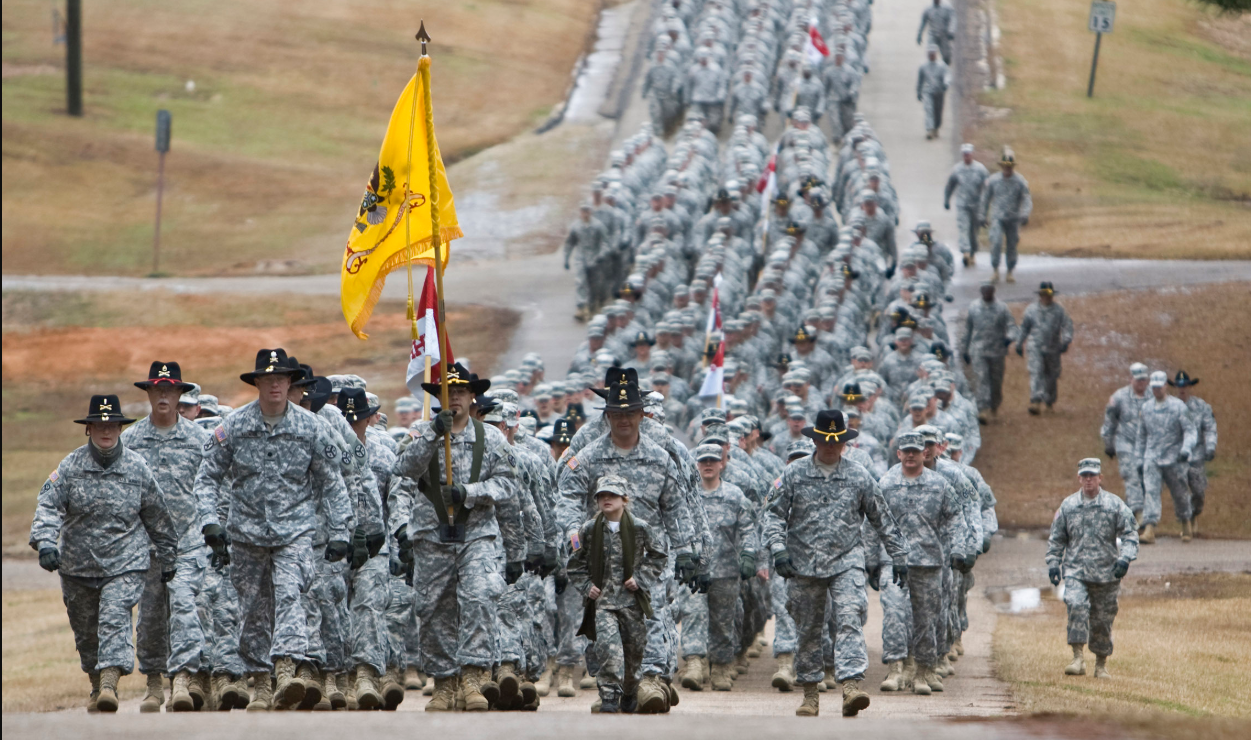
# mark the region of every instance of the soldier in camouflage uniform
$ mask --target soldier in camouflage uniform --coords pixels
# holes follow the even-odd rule
[[[142,456],[157,479],[180,539],[175,579],[167,584],[161,581],[161,569],[155,560],[145,579],[144,594],[140,602],[137,627],[137,654],[140,672],[147,676],[147,693],[141,703],[140,712],[157,712],[163,702],[162,672],[172,677],[171,710],[188,711],[202,707],[209,692],[207,666],[201,664],[206,645],[197,602],[208,565],[208,561],[192,489],[210,433],[177,413],[177,403],[183,393],[195,386],[182,380],[179,363],[153,362],[147,379],[134,384],[147,392],[152,413],[122,433],[121,443]]]
[[[118,708],[117,685],[120,676],[131,673],[135,664],[131,615],[143,592],[144,576],[151,566],[150,548],[155,552],[163,583],[169,583],[176,575],[175,561],[180,535],[156,478],[139,453],[127,449],[120,439],[122,427],[135,421],[124,416],[116,395],[96,395],[91,398],[88,415],[75,422],[86,425],[89,442],[71,453],[51,473],[39,493],[28,544],[39,554],[39,565],[49,572],[60,570],[62,592],[82,669],[90,677],[92,689],[87,711],[115,712]]]
[[[666,50],[659,49],[652,64],[649,68],[642,83],[641,94],[648,102],[650,116],[655,130],[664,134],[671,133],[678,123],[681,110],[682,88],[678,65],[670,61],[666,62]]]
[[[1055,587],[1064,582],[1064,598],[1068,612],[1068,642],[1073,650],[1073,660],[1065,669],[1065,675],[1085,675],[1083,651],[1087,641],[1096,657],[1094,677],[1110,678],[1105,662],[1113,651],[1112,624],[1117,613],[1120,582],[1138,553],[1138,535],[1133,514],[1121,498],[1101,488],[1101,464],[1098,458],[1085,458],[1078,463],[1080,490],[1064,499],[1053,520],[1046,557],[1051,582]]]
[[[205,540],[219,559],[228,559],[242,614],[239,653],[254,682],[254,695],[248,711],[268,711],[276,703],[270,681],[271,669],[277,676],[277,702],[294,707],[305,698],[306,688],[321,689],[312,679],[314,671],[306,654],[310,644],[303,596],[313,584],[316,572],[312,543],[318,505],[325,509],[330,535],[324,558],[335,561],[347,556],[353,513],[341,472],[341,451],[327,438],[316,416],[287,400],[291,383],[300,370],[290,366],[283,349],[264,349],[257,353],[256,369],[239,377],[258,389],[258,400],[236,410],[212,432],[194,487]],[[220,500],[229,516],[223,529],[218,510]]]
[[[1016,321],[1005,303],[996,300],[994,284],[985,281],[981,286],[981,299],[973,301],[968,308],[965,324],[965,331],[959,343],[964,363],[972,369],[977,382],[976,397],[979,414],[978,422],[984,424],[988,422],[987,412],[995,414],[1002,401],[1002,388],[1007,348],[1015,338],[1017,333]]]
[[[944,190],[944,209],[950,210],[952,195],[956,198],[957,224],[959,235],[959,244],[964,266],[969,267],[975,265],[975,255],[978,250],[977,237],[981,221],[978,209],[980,205],[981,191],[989,174],[985,166],[974,159],[974,145],[966,143],[961,145],[961,161],[956,163],[951,171]]]
[[[927,50],[927,61],[921,65],[918,71],[916,90],[917,98],[923,105],[927,141],[938,137],[938,131],[941,126],[945,94],[949,85],[949,70],[946,63],[938,60],[939,48],[932,44]]]
[[[1185,371],[1179,370],[1173,380],[1168,383],[1178,389],[1178,399],[1185,404],[1189,411],[1196,430],[1196,443],[1190,456],[1187,478],[1191,503],[1190,536],[1195,532],[1195,519],[1203,511],[1207,486],[1205,463],[1214,459],[1217,445],[1217,426],[1211,405],[1192,394],[1191,389],[1200,381],[1190,377]],[[1183,540],[1188,535],[1183,532]]]
[[[1189,409],[1185,403],[1167,393],[1167,375],[1160,370],[1150,374],[1149,383],[1152,396],[1141,405],[1135,449],[1135,455],[1142,467],[1143,500],[1143,525],[1157,527],[1161,514],[1161,497],[1163,484],[1167,484],[1172,496],[1175,515],[1180,523],[1183,540],[1188,542],[1191,538],[1191,499],[1187,484],[1188,471],[1191,458],[1196,455],[1197,429]],[[1203,451],[1197,454],[1202,459]]]
[[[1019,239],[1019,228],[1027,224],[1032,211],[1032,199],[1027,181],[1019,173],[1015,173],[1015,156],[1011,149],[1005,147],[999,163],[1002,171],[1002,176],[988,177],[983,188],[979,210],[981,223],[990,227],[988,235],[994,281],[998,281],[1001,249],[1006,251],[1007,283],[1015,282],[1013,272],[1017,262],[1017,247]]]
[[[864,467],[842,458],[843,446],[858,433],[846,428],[842,413],[834,410],[820,411],[813,426],[804,428],[804,435],[816,441],[816,452],[788,466],[777,483],[764,512],[763,538],[773,555],[777,573],[788,580],[789,610],[797,625],[798,647],[795,662],[799,681],[803,683],[805,696],[797,716],[816,716],[819,711],[819,683],[824,677],[821,636],[830,597],[837,617],[836,652],[836,679],[843,683],[843,716],[853,716],[869,705],[869,697],[859,688],[868,664],[860,617],[867,607],[861,525],[865,516],[881,537],[895,566],[895,578],[902,582],[907,576],[907,545],[874,479]]]
[[[929,30],[928,37],[929,43],[941,51],[944,64],[951,64],[956,21],[955,12],[952,8],[941,4],[941,0],[934,0],[932,6],[924,10],[917,36],[917,44],[922,44],[922,37],[928,25]]]
[[[433,695],[425,711],[451,711],[455,708],[458,673],[466,711],[485,711],[498,696],[498,686],[491,678],[491,668],[498,660],[497,634],[500,627],[496,602],[509,581],[520,577],[526,544],[504,537],[505,577],[499,573],[499,540],[504,532],[523,531],[518,509],[507,506],[515,494],[515,474],[507,441],[499,430],[469,418],[471,401],[490,387],[490,381],[473,376],[458,362],[447,371],[449,404],[431,422],[416,422],[409,432],[412,439],[399,455],[393,474],[408,479],[403,486],[393,486],[389,506],[390,527],[399,542],[402,560],[414,561],[414,599],[421,630],[421,648],[426,670],[435,680]],[[441,383],[423,383],[424,390],[437,398],[441,392]],[[450,438],[453,459],[449,476],[445,438]]]
[[[631,486],[621,475],[608,474],[598,477],[594,487],[599,513],[579,528],[576,541],[579,545],[569,560],[568,569],[571,586],[585,598],[584,616],[579,633],[591,639],[598,661],[597,682],[600,698],[599,713],[635,712],[640,708],[640,672],[648,639],[645,621],[652,610],[650,597],[665,568],[667,553],[654,528],[630,512]]]
[[[1149,370],[1145,364],[1135,362],[1130,367],[1131,383],[1116,390],[1111,396],[1106,406],[1104,420],[1100,433],[1106,455],[1117,460],[1118,473],[1124,482],[1127,502],[1141,527],[1144,507],[1141,464],[1136,455],[1136,445],[1141,407],[1148,397]],[[1154,532],[1143,532],[1143,543],[1154,542]]]
[[[1029,342],[1027,364],[1030,380],[1030,400],[1029,413],[1036,416],[1040,413],[1040,404],[1045,404],[1047,410],[1051,412],[1058,395],[1057,383],[1061,373],[1061,355],[1066,352],[1073,338],[1073,322],[1063,307],[1054,302],[1055,289],[1053,283],[1046,281],[1041,283],[1037,292],[1038,300],[1027,308],[1022,318],[1016,342],[1017,356],[1023,355],[1026,342],[1032,333],[1034,338]]]
[[[575,290],[577,306],[576,319],[587,320],[607,296],[601,274],[602,268],[612,256],[608,230],[599,220],[592,218],[593,207],[590,202],[583,202],[580,208],[580,216],[570,227],[563,249],[565,270],[571,270],[571,254],[576,250]]]

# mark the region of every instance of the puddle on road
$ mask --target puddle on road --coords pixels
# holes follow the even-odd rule
[[[1062,600],[1063,594],[1063,587],[1042,589],[1035,587],[1021,587],[992,588],[987,590],[987,596],[999,612],[1009,614],[1028,614],[1042,610],[1044,601],[1053,600]]]

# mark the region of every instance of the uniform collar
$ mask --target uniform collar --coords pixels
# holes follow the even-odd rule
[[[143,419],[139,422],[139,429],[141,434],[144,439],[181,439],[187,437],[189,432],[189,426],[195,426],[195,423],[186,419],[179,414],[171,432],[167,435],[162,435],[158,433],[155,426],[151,421],[150,416]]]

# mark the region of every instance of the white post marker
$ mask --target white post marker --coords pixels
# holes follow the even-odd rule
[[[1087,94],[1088,98],[1093,97],[1093,92],[1102,34],[1113,32],[1116,9],[1116,2],[1102,0],[1092,0],[1088,23],[1089,31],[1096,33],[1096,39]]]

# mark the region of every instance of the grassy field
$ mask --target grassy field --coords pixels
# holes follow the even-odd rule
[[[1024,360],[1010,353],[1004,385],[1005,404],[992,426],[982,428],[984,440],[993,434],[993,444],[986,444],[975,461],[996,493],[1000,525],[1012,528],[1047,528],[1061,499],[1077,489],[1076,462],[1083,457],[1103,455],[1099,432],[1107,399],[1114,390],[1129,383],[1128,366],[1138,360],[1172,375],[1181,368],[1202,381],[1195,393],[1213,404],[1220,433],[1216,459],[1207,465],[1209,484],[1206,512],[1197,520],[1201,536],[1251,538],[1251,387],[1247,382],[1247,347],[1251,347],[1251,283],[1230,283],[1215,286],[1057,298],[1071,314],[1078,331],[1064,362],[1055,414],[1032,417],[1027,414],[1028,376]],[[1124,494],[1115,463],[1105,460],[1104,488]],[[1165,492],[1161,524],[1163,533],[1177,533],[1170,496]],[[1012,306],[1019,321],[1024,305]]]
[[[1251,606],[1251,574],[1176,575],[1146,579],[1134,579],[1131,574],[1124,584],[1114,630],[1115,651],[1108,664],[1112,680],[1094,680],[1093,659],[1089,653],[1086,677],[1063,676],[1063,669],[1072,657],[1065,640],[1066,611],[1062,602],[1048,597],[1039,612],[999,616],[992,649],[998,676],[1010,682],[1021,712],[1090,715],[1139,727],[1159,722],[1165,736],[1189,737],[1207,725],[1206,718],[1241,718],[1244,733],[1251,714],[1251,696],[1245,688],[1251,681],[1251,635],[1246,628],[1246,615]],[[1237,737],[1220,732],[1226,725],[1217,723],[1209,727],[1219,736]]]
[[[1251,258],[1251,15],[1240,19],[1215,18],[1196,3],[1177,0],[1145,0],[1120,6],[1114,32],[1103,39],[1094,99],[1085,96],[1095,35],[1086,30],[1089,3],[1084,0],[998,0],[995,4],[1002,33],[1000,48],[1007,76],[1007,88],[980,94],[981,105],[1005,110],[1006,117],[986,116],[971,134],[986,162],[996,162],[1002,145],[1012,145],[1034,196],[1035,212],[1021,242],[1024,250],[1074,256],[1163,258]]]
[[[117,393],[133,415],[146,413],[145,395],[130,384],[145,375],[152,359],[178,360],[185,376],[233,407],[255,398],[237,376],[250,367],[257,348],[281,346],[322,374],[357,373],[384,402],[383,410],[391,414],[393,400],[408,393],[403,384],[410,342],[402,304],[381,304],[371,324],[371,340],[362,343],[347,333],[335,301],[293,296],[258,298],[145,294],[146,311],[136,316],[133,295],[91,294],[68,299],[58,295],[9,292],[3,295],[3,555],[27,557],[33,555],[26,543],[38,488],[64,455],[83,442],[82,429],[69,421],[80,416],[90,393]],[[504,309],[452,305],[449,309],[450,334],[458,357],[468,358],[476,370],[488,374],[506,345],[519,316]]]
[[[153,150],[154,113],[161,107],[173,113],[173,148],[167,160],[162,242],[162,271],[177,274],[249,272],[278,261],[286,271],[333,271],[396,97],[415,69],[417,7],[393,1],[358,6],[322,0],[293,4],[276,0],[155,2],[139,0],[87,6],[84,16],[85,117],[65,117],[63,46],[52,45],[49,3],[16,0],[5,3],[3,22],[3,256],[5,273],[146,274],[150,269],[157,155]],[[430,4],[421,9],[433,40],[433,88],[441,150],[451,162],[538,125],[564,97],[575,61],[586,48],[600,5],[582,0],[475,0]]]

